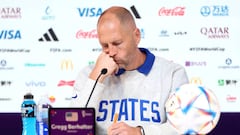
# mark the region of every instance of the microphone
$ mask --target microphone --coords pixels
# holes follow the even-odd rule
[[[86,109],[87,107],[89,102],[95,88],[98,81],[102,74],[103,75],[107,73],[107,68],[103,68],[101,71],[101,72],[97,78],[93,87],[90,95],[85,106]]]

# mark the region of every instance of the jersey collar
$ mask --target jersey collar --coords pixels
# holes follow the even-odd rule
[[[138,66],[137,71],[145,75],[147,75],[150,71],[154,62],[155,58],[154,54],[151,53],[148,49],[144,48],[139,48],[141,52],[146,54],[146,59],[144,63],[139,67]],[[121,68],[122,69],[119,69],[118,73],[114,74],[117,76],[119,76],[125,72],[125,69]]]

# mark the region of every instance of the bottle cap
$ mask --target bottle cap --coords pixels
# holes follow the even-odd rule
[[[26,93],[24,96],[24,99],[33,99],[34,96],[30,93]]]

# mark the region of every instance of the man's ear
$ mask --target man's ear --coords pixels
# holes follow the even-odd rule
[[[134,31],[134,35],[136,44],[140,44],[139,43],[141,39],[141,33],[139,29],[137,27]]]

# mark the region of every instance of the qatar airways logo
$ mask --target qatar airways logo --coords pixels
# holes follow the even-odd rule
[[[185,12],[185,7],[178,6],[178,7],[173,8],[169,8],[163,7],[158,11],[158,15],[161,16],[184,16]]]
[[[21,8],[19,7],[0,7],[0,18],[5,19],[17,19],[21,18]]]
[[[208,27],[203,27],[200,29],[200,33],[205,36],[209,38],[210,39],[228,39],[229,37],[229,27],[212,27],[206,28]]]
[[[91,30],[87,31],[85,31],[81,29],[76,33],[76,38],[79,39],[83,38],[84,39],[91,39],[96,38],[94,39],[98,38],[98,37],[96,29]]]

